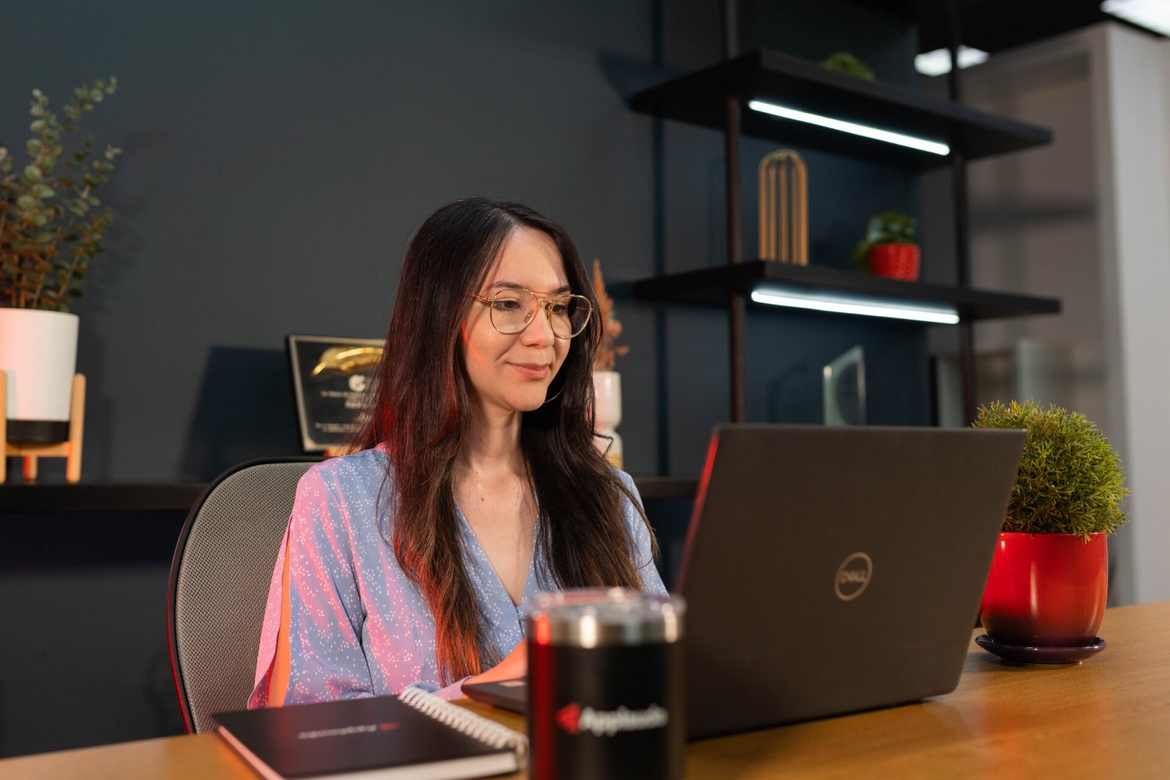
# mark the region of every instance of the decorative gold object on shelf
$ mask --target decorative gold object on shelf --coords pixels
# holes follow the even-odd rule
[[[800,155],[793,150],[782,149],[773,152],[764,157],[759,166],[759,257],[763,259],[808,266],[808,216],[807,167]]]

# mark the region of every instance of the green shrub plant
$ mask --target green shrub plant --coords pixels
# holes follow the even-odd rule
[[[108,208],[103,209],[94,191],[106,183],[120,149],[108,145],[102,154],[92,154],[93,138],[80,136],[80,117],[117,89],[115,77],[76,88],[73,100],[63,108],[63,121],[48,109],[48,97],[38,89],[32,90],[30,136],[25,146],[29,161],[15,165],[12,152],[0,146],[0,306],[66,312],[80,292],[91,259],[103,251],[102,241],[113,216]]]
[[[1003,528],[1005,532],[1075,534],[1087,538],[1092,533],[1112,534],[1128,519],[1119,506],[1128,493],[1119,456],[1099,429],[1082,414],[1068,411],[1053,404],[1044,409],[1033,401],[1022,403],[1012,401],[1008,406],[998,402],[979,409],[973,428],[1006,428],[1025,429],[1027,437]]]

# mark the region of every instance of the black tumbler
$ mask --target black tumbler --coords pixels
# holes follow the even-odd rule
[[[682,643],[685,602],[681,597],[647,595],[638,591],[616,588],[575,590],[542,594],[528,602],[527,624],[530,768],[532,780],[677,780],[683,776],[683,749],[686,725]]]

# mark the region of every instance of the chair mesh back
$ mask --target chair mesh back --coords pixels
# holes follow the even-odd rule
[[[176,564],[174,600],[174,639],[177,670],[189,704],[192,728],[198,733],[216,729],[213,713],[243,708],[253,685],[261,628],[273,569],[295,497],[296,483],[313,463],[309,462],[264,463],[246,467],[222,480],[207,496],[190,522],[186,543]]]

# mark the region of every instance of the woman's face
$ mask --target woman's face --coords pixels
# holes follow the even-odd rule
[[[555,338],[544,308],[540,308],[526,328],[518,334],[501,334],[491,323],[489,306],[482,302],[475,302],[463,327],[463,354],[466,368],[478,403],[484,412],[534,411],[545,402],[549,385],[559,370],[569,350],[571,340]],[[506,241],[500,255],[477,294],[487,299],[505,292],[510,288],[521,288],[535,292],[541,301],[551,300],[570,291],[560,254],[551,238],[541,231],[522,227],[514,231]]]

